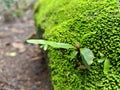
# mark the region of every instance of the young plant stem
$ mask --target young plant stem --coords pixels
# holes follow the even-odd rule
[[[80,45],[77,41],[75,44],[76,51],[78,52],[77,55],[76,67],[77,69],[80,65],[79,64],[79,62],[83,61],[81,60],[80,51]]]
[[[75,44],[76,50],[78,52],[77,55],[77,61],[78,63],[76,63],[76,67],[82,70],[86,70],[87,69],[84,65],[82,61],[82,58],[80,52],[81,48],[80,50],[80,45],[77,41]],[[81,63],[79,63],[79,62],[80,62]]]

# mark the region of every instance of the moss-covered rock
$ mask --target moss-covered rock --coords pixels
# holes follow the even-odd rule
[[[120,79],[119,75],[120,71],[120,7],[118,4],[118,0],[39,0],[35,7],[35,22],[37,29],[38,32],[40,26],[45,32],[43,36],[45,39],[58,42],[63,42],[73,44],[76,42],[80,42],[82,36],[88,33],[96,31],[96,34],[92,35],[91,35],[85,39],[81,47],[87,47],[91,49],[94,53],[96,58],[91,66],[91,70],[89,71],[85,70],[85,71],[78,69],[75,68],[76,62],[75,64],[75,60],[71,61],[70,58],[70,52],[73,50],[63,50],[59,49],[49,48],[48,55],[50,60],[49,64],[51,68],[51,73],[52,83],[54,87],[55,90],[120,90]],[[111,65],[108,75],[103,74],[103,64],[101,64],[97,62],[97,58],[99,58],[99,52],[103,53],[110,61]]]

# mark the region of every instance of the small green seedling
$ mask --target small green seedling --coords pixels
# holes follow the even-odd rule
[[[42,44],[42,46],[39,46],[45,50],[47,50],[48,46],[50,46],[54,48],[58,48],[69,49],[74,49],[74,50],[71,55],[71,59],[73,59],[78,55],[76,54],[80,53],[80,57],[81,57],[83,63],[87,69],[90,69],[90,66],[93,62],[94,56],[92,52],[89,48],[79,48],[79,49],[72,45],[71,44],[63,43],[59,43],[50,41],[42,40],[36,40],[32,39],[34,40],[27,40],[28,43],[38,44]]]
[[[104,65],[103,70],[104,74],[108,74],[110,66],[110,60],[106,57],[103,55],[105,54],[99,53],[101,58],[98,60],[98,63],[103,63],[104,61]]]
[[[48,46],[50,46],[54,48],[58,48],[69,49],[73,49],[73,52],[71,54],[71,60],[75,59],[78,55],[79,59],[83,60],[82,61],[82,62],[87,69],[90,70],[90,65],[93,63],[94,55],[92,51],[93,50],[91,50],[88,48],[80,48],[80,45],[82,42],[83,42],[83,38],[84,40],[88,35],[95,34],[95,32],[91,32],[89,33],[84,35],[82,39],[81,39],[80,43],[79,45],[79,43],[77,43],[74,45],[66,43],[61,43],[50,41],[44,40],[38,39],[40,40],[33,39],[31,40],[27,40],[28,43],[37,44],[41,44],[40,48],[44,48],[42,49],[47,50]]]

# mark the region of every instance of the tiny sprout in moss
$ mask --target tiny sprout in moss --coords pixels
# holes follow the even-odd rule
[[[103,70],[104,74],[108,74],[110,66],[110,60],[108,60],[108,58],[103,55],[105,54],[99,53],[100,55],[100,59],[98,59],[98,63],[103,63],[104,62]]]

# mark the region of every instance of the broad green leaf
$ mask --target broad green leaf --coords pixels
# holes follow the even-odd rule
[[[109,61],[106,57],[104,64],[104,71],[103,69],[104,74],[108,74],[108,73],[110,66],[110,59]]]
[[[82,60],[85,66],[89,69],[90,69],[90,66],[93,62],[94,57],[93,53],[90,49],[86,48],[82,48],[81,50],[80,48],[80,52],[82,59]]]
[[[34,40],[27,40],[28,43],[38,44],[49,45],[53,47],[54,48],[62,48],[67,49],[74,48],[75,50],[75,47],[73,45],[65,43],[59,43],[50,41],[42,40],[38,40],[32,39]]]
[[[78,52],[77,51],[73,51],[70,56],[71,56],[71,60],[75,59],[77,55]]]

